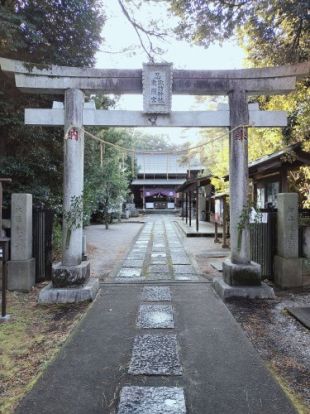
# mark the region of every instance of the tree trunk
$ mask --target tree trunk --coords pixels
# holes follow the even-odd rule
[[[110,228],[109,227],[109,215],[108,210],[106,207],[104,210],[104,220],[106,229]]]

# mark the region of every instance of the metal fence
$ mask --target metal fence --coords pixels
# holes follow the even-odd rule
[[[53,210],[40,207],[33,207],[33,257],[35,258],[36,278],[36,282],[38,282],[51,279],[52,267],[52,238],[53,224],[54,214]]]
[[[276,229],[277,211],[271,211],[273,212],[263,210],[262,213],[264,213],[266,218],[265,222],[260,223],[260,222],[251,224],[250,228],[251,250],[251,260],[255,261],[255,262],[260,264],[262,269],[262,277],[265,278],[273,279],[273,266],[274,256],[276,253],[276,249],[277,243],[276,236],[277,232]]]

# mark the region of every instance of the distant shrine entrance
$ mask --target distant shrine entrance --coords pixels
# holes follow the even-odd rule
[[[188,176],[189,170],[198,172],[201,168],[198,164],[189,166],[181,163],[180,155],[169,153],[157,153],[139,153],[135,155],[136,166],[137,168],[136,177],[131,184],[131,190],[134,196],[134,201],[137,208],[149,212],[152,210],[174,210],[181,207],[181,200],[177,192],[177,188],[184,183]]]
[[[70,213],[73,199],[82,200],[84,174],[84,135],[86,126],[145,127],[226,127],[229,131],[230,152],[229,157],[230,207],[230,236],[231,258],[223,263],[223,289],[247,285],[259,286],[261,282],[260,266],[250,261],[250,237],[247,217],[248,205],[248,127],[286,127],[286,113],[281,111],[260,111],[257,104],[252,105],[248,103],[248,97],[258,95],[287,94],[295,89],[296,79],[310,75],[310,62],[282,67],[216,71],[174,70],[171,64],[144,64],[142,70],[124,70],[62,67],[58,66],[40,67],[13,60],[0,58],[1,70],[8,75],[15,78],[16,87],[27,93],[64,95],[64,103],[56,106],[52,109],[25,109],[25,125],[64,126],[64,212]],[[53,268],[53,287],[57,287],[60,280],[63,287],[77,284],[85,285],[89,276],[89,263],[82,261],[82,208],[76,221],[77,225],[70,228],[70,236],[68,240],[68,222],[64,213],[63,228],[63,245],[62,262]],[[91,95],[98,92],[108,94],[143,94],[143,108],[139,111],[98,110],[91,104],[84,104],[85,94]],[[229,106],[222,106],[215,111],[171,111],[171,94],[188,95],[228,95]],[[173,186],[165,188],[158,181],[154,187],[145,186],[142,195],[144,202],[157,203],[169,203],[173,195]]]

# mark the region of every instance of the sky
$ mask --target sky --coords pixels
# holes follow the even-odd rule
[[[137,69],[142,68],[142,64],[148,61],[146,54],[139,46],[138,38],[133,28],[123,14],[117,0],[104,0],[107,19],[102,32],[104,40],[101,49],[96,56],[96,68]],[[190,42],[178,41],[169,36],[168,42],[155,44],[164,49],[165,53],[159,57],[158,61],[172,62],[174,69],[233,69],[245,67],[243,63],[245,56],[243,50],[231,41],[225,43],[221,46],[213,45],[207,49],[197,46],[191,45]],[[135,18],[147,26],[152,18],[163,24],[166,29],[172,28],[177,22],[177,18],[173,16],[168,16],[166,3],[148,2],[135,12]],[[180,144],[186,141],[195,142],[199,140],[199,129],[163,128],[139,128],[145,133],[167,135],[169,140],[174,143]],[[200,103],[192,96],[172,96],[172,110],[198,110],[209,109],[206,103]],[[115,109],[134,110],[142,110],[142,95],[123,95],[118,101]],[[129,52],[121,52],[127,48]]]

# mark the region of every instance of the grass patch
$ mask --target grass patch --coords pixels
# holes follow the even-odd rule
[[[85,313],[89,303],[62,305],[53,305],[45,306],[37,304],[37,297],[40,289],[44,284],[27,293],[8,292],[7,299],[8,303],[7,312],[11,317],[9,323],[0,323],[0,413],[13,413],[20,400],[32,387],[69,335],[73,328]]]

